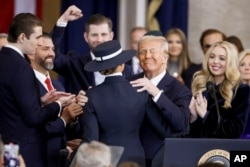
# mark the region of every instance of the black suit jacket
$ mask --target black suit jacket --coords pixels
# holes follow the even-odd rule
[[[2,135],[3,142],[17,142],[20,146],[20,151],[26,163],[27,167],[42,167],[46,166],[46,139],[45,135],[44,124],[57,118],[60,109],[59,104],[55,103],[42,107],[40,101],[39,85],[32,68],[28,62],[17,52],[11,48],[3,47],[0,53],[0,119],[1,117],[0,126],[0,132]]]
[[[45,125],[47,140],[47,149],[48,167],[56,167],[60,165],[60,154],[59,154],[61,149],[65,149],[66,148],[66,144],[65,127],[63,120],[61,118],[57,117],[56,119],[45,124],[47,125]],[[62,85],[57,81],[53,79],[50,80],[52,80],[52,84],[55,89],[59,91],[64,91],[64,89]],[[39,82],[40,93],[42,97],[44,95],[47,93],[47,89]]]
[[[66,27],[59,27],[55,26],[53,31],[52,34],[52,39],[55,46],[56,55],[54,63],[54,70],[59,74],[64,77],[65,81],[65,88],[67,92],[70,92],[76,94],[81,90],[86,90],[91,86],[95,86],[94,75],[94,73],[85,71],[84,68],[85,64],[91,60],[91,56],[90,53],[88,53],[82,56],[75,52],[71,52],[65,55],[63,55],[60,51],[60,45],[64,34],[65,28]],[[124,72],[124,76],[128,76],[133,74],[131,66],[126,65],[125,68]]]
[[[189,67],[188,69],[184,70],[182,74],[181,75],[183,79],[186,86],[190,89],[191,89],[192,82],[194,73],[202,69],[202,64],[196,64],[192,63]]]
[[[153,102],[151,98],[151,102],[158,109],[157,111],[147,112],[140,132],[142,143],[144,147],[146,156],[147,159],[152,160],[155,155],[158,151],[162,145],[165,138],[168,137],[181,137],[189,133],[189,118],[190,114],[189,105],[191,98],[191,91],[177,80],[173,77],[166,73],[166,74],[159,83],[157,87],[163,91],[163,92],[157,102]],[[144,77],[143,73],[127,78],[130,80],[135,80]]]

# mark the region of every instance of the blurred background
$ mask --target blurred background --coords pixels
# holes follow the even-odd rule
[[[77,21],[69,23],[63,42],[63,51],[75,50],[81,53],[87,52],[88,48],[83,38],[84,26],[85,20],[91,15],[95,13],[101,13],[111,18],[114,25],[113,29],[115,33],[115,38],[120,40],[124,49],[128,49],[129,32],[132,27],[137,26],[146,26],[150,29],[158,29],[165,33],[169,28],[177,27],[183,30],[187,35],[191,60],[196,63],[201,63],[203,56],[199,42],[200,35],[206,28],[215,28],[225,33],[227,36],[234,35],[238,36],[242,41],[245,48],[250,48],[250,9],[250,0],[242,0],[238,1],[232,0],[150,0],[0,0],[0,32],[7,32],[10,21],[17,13],[24,12],[31,12],[36,14],[44,21],[44,30],[50,32],[62,12],[69,6],[73,4],[82,9],[84,16],[83,18]]]

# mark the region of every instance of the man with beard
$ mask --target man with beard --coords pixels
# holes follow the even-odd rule
[[[48,92],[53,91],[60,91],[63,95],[65,91],[64,88],[59,81],[50,78],[49,71],[53,69],[54,65],[54,57],[55,59],[54,46],[52,40],[49,34],[44,32],[38,42],[38,46],[34,55],[28,55],[29,61],[34,71],[36,77],[39,82],[40,93],[42,96]],[[63,111],[62,115],[55,120],[51,122],[46,123],[45,129],[47,134],[47,151],[48,167],[60,166],[60,149],[65,149],[66,147],[65,128],[67,124],[72,121],[71,114],[65,115]],[[79,116],[73,113],[74,108],[81,108],[82,101],[83,103],[85,96],[84,98],[85,93],[81,90],[76,98],[78,104],[71,104],[72,115],[74,118]],[[67,131],[72,128],[72,124],[67,127]],[[75,129],[77,124],[73,124]]]

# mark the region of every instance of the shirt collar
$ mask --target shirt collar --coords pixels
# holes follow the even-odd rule
[[[93,60],[95,60],[95,57],[92,51],[90,53],[92,61]]]
[[[122,73],[121,72],[117,72],[115,73],[106,75],[105,77],[118,76],[122,76]]]
[[[157,76],[149,80],[153,83],[153,85],[157,86],[162,79],[165,75],[166,74],[166,70],[165,70]]]
[[[49,79],[50,78],[49,73],[46,75],[45,75],[42,73],[34,69],[34,72],[37,79],[42,83],[44,83],[44,82],[48,76]]]
[[[6,44],[5,47],[10,48],[14,50],[20,54],[23,58],[25,58],[24,55],[19,48],[10,44]]]

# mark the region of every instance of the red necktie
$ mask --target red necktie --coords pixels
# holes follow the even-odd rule
[[[47,77],[45,81],[46,84],[49,92],[53,90],[53,88],[50,78]]]

